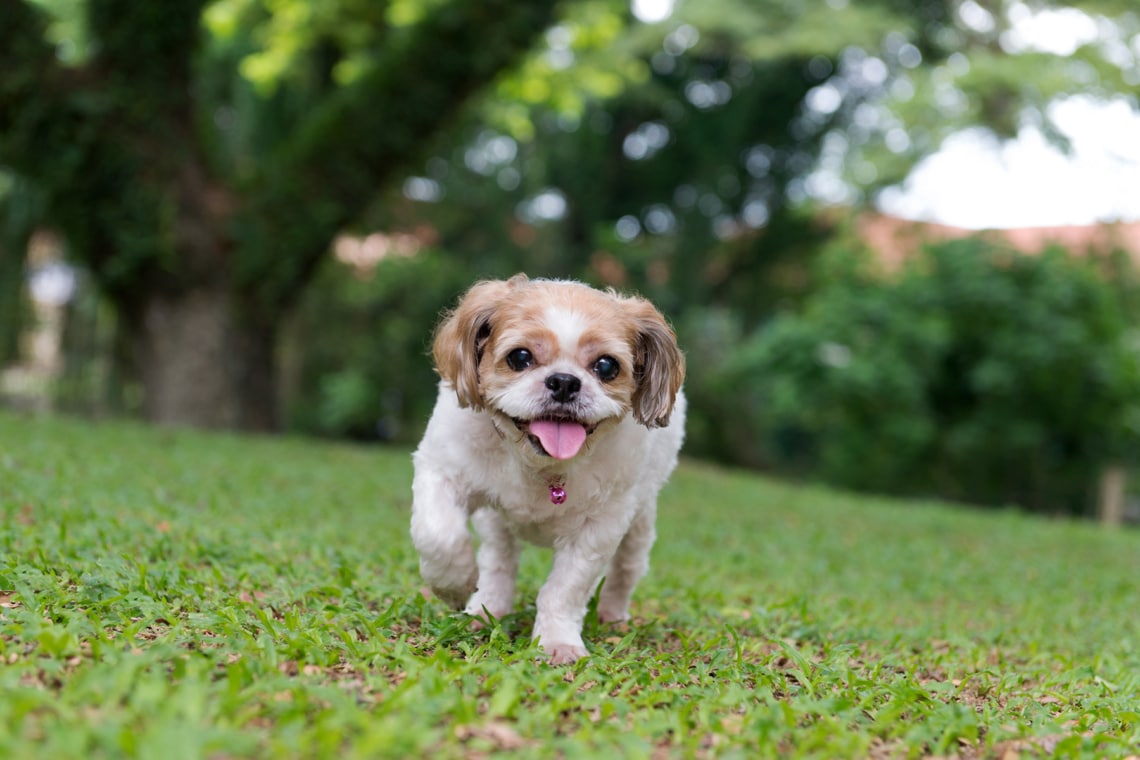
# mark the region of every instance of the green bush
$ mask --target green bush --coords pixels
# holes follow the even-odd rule
[[[468,270],[438,251],[424,250],[413,257],[384,259],[372,269],[359,270],[330,259],[325,265],[290,326],[285,344],[286,406],[289,428],[299,432],[362,439],[413,441],[421,434],[435,399],[437,382],[430,356],[431,333],[440,314],[472,280]]]
[[[1014,504],[1049,512],[1086,512],[1098,471],[1107,461],[1130,457],[1140,437],[1140,364],[1118,284],[1113,284],[1091,263],[1054,249],[1039,256],[1023,256],[976,238],[932,245],[895,276],[869,277],[853,265],[843,270],[808,301],[802,313],[778,317],[747,341],[717,376],[721,396],[735,416],[725,427],[752,431],[750,456],[781,468],[847,486],[884,492],[929,494],[987,504]]]

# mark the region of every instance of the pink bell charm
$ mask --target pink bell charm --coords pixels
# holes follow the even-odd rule
[[[566,499],[566,493],[563,480],[559,477],[554,479],[549,483],[550,497],[551,502],[556,505],[560,505],[564,503]]]

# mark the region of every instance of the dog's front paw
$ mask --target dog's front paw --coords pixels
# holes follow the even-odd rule
[[[559,665],[572,664],[582,658],[588,656],[588,652],[585,647],[579,644],[563,643],[555,643],[551,644],[542,644],[541,648],[547,655],[549,664],[554,665]]]
[[[463,546],[457,556],[449,557],[447,561],[441,561],[429,555],[421,556],[420,565],[421,574],[435,596],[453,609],[463,609],[476,590],[479,575],[471,546]]]

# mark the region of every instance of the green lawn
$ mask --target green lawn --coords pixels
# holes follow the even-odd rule
[[[480,633],[423,596],[407,531],[411,470],[408,451],[10,417],[0,419],[0,758],[482,757],[505,750],[518,757],[1033,757],[1123,757],[1140,754],[1140,533],[921,503],[883,500],[785,484],[691,463],[683,466],[664,493],[653,567],[634,598],[635,624],[617,629],[586,622],[591,657],[570,668],[547,667],[528,643],[534,597],[549,557],[536,549],[523,555],[521,612]]]

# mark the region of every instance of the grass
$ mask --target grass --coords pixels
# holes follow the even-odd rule
[[[634,598],[634,625],[617,628],[586,622],[592,657],[565,669],[541,664],[528,640],[535,594],[549,557],[536,549],[523,555],[521,611],[480,633],[423,596],[407,531],[411,477],[408,451],[148,429],[127,425],[0,417],[0,758],[482,757],[505,752],[517,757],[1123,757],[1140,755],[1140,534],[1002,512],[974,512],[931,503],[891,501],[794,486],[688,462],[663,495],[654,567]]]

